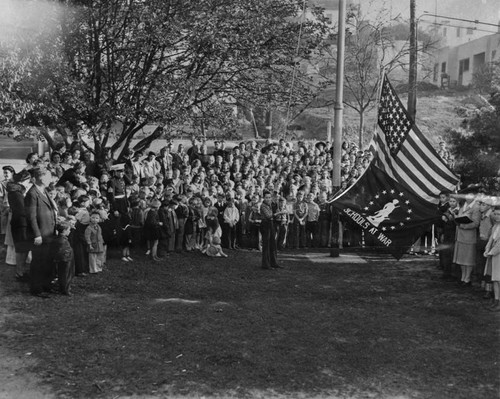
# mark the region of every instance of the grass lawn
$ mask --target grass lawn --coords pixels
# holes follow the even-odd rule
[[[128,265],[112,258],[103,274],[74,279],[73,297],[54,296],[44,299],[29,296],[27,286],[13,281],[13,267],[0,267],[3,294],[0,301],[8,313],[0,327],[0,346],[21,357],[29,353],[32,360],[28,369],[61,398],[113,398],[134,395],[203,397],[392,398],[499,398],[498,314],[487,311],[480,293],[439,280],[436,258],[404,257],[400,262],[388,257],[363,254],[359,257],[346,255],[334,264],[327,254],[281,253],[279,259],[285,270],[260,270],[260,252],[230,251],[228,259],[211,259],[198,254],[173,254],[163,263],[151,263],[143,257]]]

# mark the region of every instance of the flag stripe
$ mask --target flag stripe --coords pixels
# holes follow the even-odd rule
[[[412,133],[410,134],[406,142],[402,145],[401,150],[411,163],[415,167],[424,175],[427,182],[426,184],[431,184],[441,191],[448,189],[456,184],[456,182],[448,180],[446,177],[441,175],[438,164],[434,163],[430,160],[422,153],[421,148],[413,145],[413,140],[411,140]]]
[[[379,145],[378,157],[382,165],[382,169],[397,181],[408,189],[411,190],[427,201],[433,203],[437,201],[437,197],[432,190],[417,177],[415,175],[413,171],[401,168],[398,159],[394,158],[386,152],[387,146],[383,143],[380,142],[384,139],[379,135]]]
[[[454,185],[458,184],[458,178],[448,166],[442,159],[436,151],[430,144],[418,127],[414,123],[412,130],[412,134],[408,135],[408,140],[414,143],[416,149],[427,157],[427,162],[431,163],[435,166],[439,168],[438,173],[450,183]],[[417,143],[421,145],[416,146]]]

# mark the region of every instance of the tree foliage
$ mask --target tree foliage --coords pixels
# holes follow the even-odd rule
[[[4,125],[27,124],[45,127],[54,125],[64,137],[69,131],[88,134],[94,141],[90,149],[99,155],[105,147],[111,147],[112,152],[117,153],[128,147],[144,126],[155,123],[159,126],[147,139],[141,140],[136,149],[146,148],[153,140],[161,136],[165,128],[189,122],[202,129],[208,126],[220,126],[228,130],[234,129],[234,106],[241,105],[251,106],[284,103],[287,98],[291,73],[298,60],[310,57],[310,50],[318,46],[325,32],[325,25],[319,20],[302,22],[297,17],[301,12],[302,2],[295,0],[98,0],[68,1],[50,2],[39,18],[54,27],[49,31],[36,31],[36,35],[22,33],[3,50],[8,54],[2,65],[0,80],[3,89],[0,104]],[[298,54],[296,46],[299,29],[304,33]],[[29,8],[30,1],[19,1]],[[301,95],[309,96],[306,86]]]
[[[490,74],[490,79],[483,81],[487,92],[491,93],[488,100],[484,99],[482,106],[470,108],[460,108],[459,116],[464,118],[461,130],[450,130],[447,135],[456,159],[455,171],[462,176],[462,180],[465,184],[476,183],[483,181],[498,183],[500,176],[500,91],[498,84],[500,80],[500,70],[496,69],[495,73]]]

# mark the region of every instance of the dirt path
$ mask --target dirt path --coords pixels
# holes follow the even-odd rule
[[[28,371],[29,367],[34,364],[28,352],[24,356],[16,355],[5,347],[6,339],[15,339],[16,333],[5,331],[4,326],[5,320],[12,317],[16,317],[16,314],[11,312],[11,298],[6,292],[0,280],[0,399],[51,399],[55,397],[46,387],[42,386],[39,379],[32,373]]]

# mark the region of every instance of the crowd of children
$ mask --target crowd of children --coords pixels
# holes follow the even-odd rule
[[[213,150],[208,150],[207,142],[195,140],[187,151],[181,143],[174,152],[172,142],[168,142],[158,153],[126,150],[117,163],[107,151],[98,161],[77,145],[65,153],[52,152],[49,159],[40,159],[34,152],[28,155],[26,168],[17,172],[10,166],[5,166],[0,195],[2,207],[1,218],[2,233],[6,234],[6,262],[17,266],[16,273],[19,280],[28,280],[28,266],[33,246],[41,244],[31,230],[33,216],[26,209],[26,193],[36,188],[56,217],[54,228],[57,232],[53,238],[45,237],[43,243],[50,242],[50,265],[46,278],[58,276],[60,293],[70,294],[71,275],[81,276],[101,272],[105,264],[108,245],[120,246],[120,261],[131,262],[136,253],[145,253],[155,262],[160,262],[174,252],[200,251],[208,256],[227,257],[226,249],[261,249],[262,197],[264,192],[270,192],[277,210],[274,222],[278,250],[300,248],[328,247],[331,239],[331,224],[336,216],[328,200],[334,194],[331,176],[333,165],[331,144],[322,142],[292,144],[282,140],[275,143],[241,142],[228,151],[223,140],[215,141]],[[463,199],[443,193],[440,199],[441,222],[436,228],[439,244],[440,263],[445,278],[455,278],[458,269],[461,283],[467,286],[475,275],[487,293],[494,292],[495,309],[499,309],[498,300],[498,228],[493,227],[495,211],[491,197],[470,195]],[[342,191],[354,181],[371,162],[371,152],[361,150],[345,142],[342,149]],[[456,223],[456,217],[470,217],[469,223]]]

